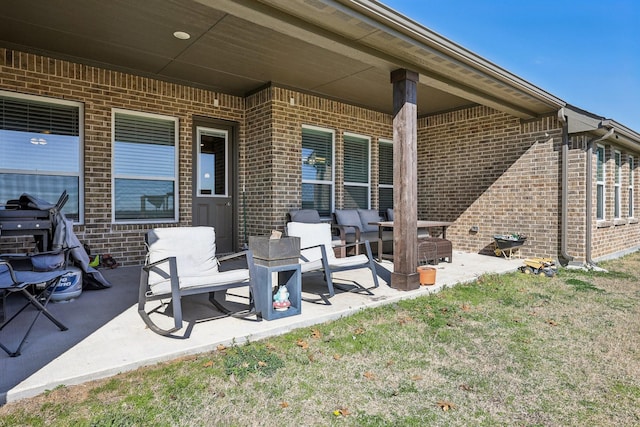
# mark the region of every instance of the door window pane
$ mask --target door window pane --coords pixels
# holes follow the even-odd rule
[[[199,149],[199,184],[198,194],[203,195],[227,196],[227,153],[228,149],[227,142],[227,133],[222,131],[205,130],[199,128],[198,133],[200,142]]]

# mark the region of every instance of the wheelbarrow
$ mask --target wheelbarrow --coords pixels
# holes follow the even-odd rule
[[[526,236],[519,234],[508,234],[506,235],[494,235],[495,245],[494,252],[496,256],[503,256],[510,259],[515,255],[519,255],[519,250],[521,246],[523,246],[527,238]]]

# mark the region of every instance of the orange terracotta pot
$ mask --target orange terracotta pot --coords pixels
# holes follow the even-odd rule
[[[420,266],[416,269],[419,274],[420,284],[424,286],[434,285],[436,280],[436,269],[432,267],[428,266]]]

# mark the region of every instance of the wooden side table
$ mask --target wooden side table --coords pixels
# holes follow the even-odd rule
[[[260,265],[256,264],[255,267],[257,271],[256,296],[254,294],[256,310],[261,313],[261,317],[266,320],[273,320],[285,317],[301,314],[301,270],[299,264],[271,266]],[[290,307],[283,311],[276,310],[273,306],[273,296],[281,285],[286,285],[289,295]]]

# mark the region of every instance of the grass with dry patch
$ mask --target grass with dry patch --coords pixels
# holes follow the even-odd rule
[[[367,310],[346,318],[266,340],[143,369],[80,386],[64,387],[0,408],[0,426],[34,425],[115,426],[143,425],[166,426],[238,425],[469,426],[523,425],[532,426],[631,426],[640,424],[640,287],[636,274],[640,269],[639,253],[603,264],[609,273],[562,270],[555,278],[517,274],[482,277],[474,283],[457,286],[433,295]]]

